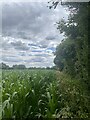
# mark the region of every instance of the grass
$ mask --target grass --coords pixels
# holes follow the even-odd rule
[[[89,98],[90,98],[87,91],[86,86],[83,85],[81,81],[73,79],[69,76],[59,72],[51,70],[3,70],[2,73],[2,88],[3,86],[2,93],[2,118],[22,119],[31,118],[89,118],[90,116],[90,105]]]

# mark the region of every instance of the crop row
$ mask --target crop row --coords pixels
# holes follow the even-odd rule
[[[3,71],[2,74],[2,88],[3,86],[2,93],[2,117],[5,118],[21,119],[32,118],[41,118],[39,117],[48,118],[60,118],[58,117],[65,118],[70,118],[77,117],[77,116],[81,118],[88,118],[89,114],[88,109],[88,100],[83,94],[82,90],[80,89],[81,90],[77,89],[81,86],[77,86],[77,88],[73,82],[70,83],[70,78],[68,82],[66,80],[65,82],[61,79],[65,79],[63,75],[61,75],[60,81],[57,76],[55,71],[45,70],[37,71],[39,70],[21,70],[23,71],[17,70],[10,70],[8,71]]]

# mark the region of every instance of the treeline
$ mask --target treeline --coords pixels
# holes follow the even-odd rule
[[[6,63],[0,63],[0,69],[6,69],[4,70],[15,69],[49,69],[47,70],[53,69],[57,69],[56,66],[50,67],[43,68],[45,67],[42,68],[40,67],[36,68],[38,67],[31,67],[27,68],[26,66],[22,64],[17,65],[13,65],[11,68],[10,66],[5,64]]]
[[[88,61],[88,53],[89,55],[88,46],[88,29],[90,16],[89,12],[90,8],[89,3],[85,2],[86,3],[75,2],[77,3],[72,2],[74,3],[69,2],[71,3],[65,3],[62,5],[68,7],[69,12],[70,10],[70,14],[67,22],[63,19],[57,23],[57,29],[61,32],[59,33],[64,33],[64,34],[66,38],[58,45],[56,49],[54,62],[59,69],[61,71],[65,71],[63,72],[67,73],[73,77],[77,78],[85,82],[89,87],[90,89],[90,81],[88,77],[88,66],[89,68]]]
[[[0,69],[26,69],[26,66],[21,64],[19,65],[13,65],[11,68],[10,66],[5,64],[6,63],[0,63]]]

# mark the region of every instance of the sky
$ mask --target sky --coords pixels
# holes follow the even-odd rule
[[[60,21],[63,17],[66,21],[68,18],[68,16],[69,12],[67,11],[60,5],[55,9],[50,9],[47,7],[48,3],[46,2],[20,2],[9,2],[11,1],[2,3],[2,33],[0,30],[0,52],[2,55],[2,59],[0,59],[0,62],[3,62],[10,66],[17,64],[23,64],[27,67],[51,67],[54,65],[53,61],[55,57],[53,53],[54,52],[55,52],[56,47],[61,41],[64,38],[62,33],[61,35],[57,29],[56,22]]]

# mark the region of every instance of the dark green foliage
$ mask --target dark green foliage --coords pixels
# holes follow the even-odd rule
[[[25,65],[21,64],[22,65],[13,65],[12,68],[15,69],[25,69],[26,68]]]
[[[89,103],[90,96],[88,92],[87,94],[87,89],[85,85],[80,81],[75,79],[72,79],[69,75],[61,73],[57,71],[49,70],[3,70],[2,79],[2,88],[3,86],[2,93],[2,115],[3,119],[16,119],[14,120],[20,119],[18,120],[30,119],[35,118],[33,119],[40,118],[49,118],[47,119],[56,118],[90,118],[90,101]]]
[[[4,63],[0,63],[0,69],[26,69],[26,66],[22,64],[18,65],[14,65],[11,67],[8,65]]]
[[[56,57],[54,60],[54,63],[61,69],[59,70],[64,70],[69,73],[69,74],[73,76],[74,74],[75,76],[75,71],[74,64],[75,66],[76,57],[75,59],[76,55],[75,45],[74,41],[67,39],[67,40],[62,42],[57,48],[55,53]]]
[[[56,55],[54,62],[60,69],[61,71],[61,68],[68,73],[73,76],[75,76],[85,82],[90,88],[89,83],[90,83],[88,79],[88,47],[88,19],[90,15],[89,16],[89,11],[90,7],[88,3],[64,3],[64,6],[68,6],[68,8],[70,12],[70,14],[67,22],[62,19],[61,21],[57,23],[58,27],[56,28],[61,32],[59,33],[64,33],[67,38],[57,47],[55,55]]]

